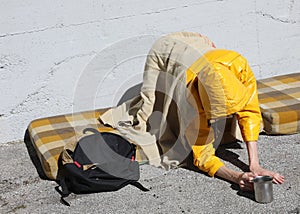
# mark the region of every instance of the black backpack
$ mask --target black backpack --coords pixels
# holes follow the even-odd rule
[[[58,186],[56,189],[62,196],[61,201],[66,205],[71,206],[63,199],[66,197],[72,192],[76,194],[82,194],[112,191],[116,191],[129,184],[133,185],[144,191],[150,191],[137,182],[140,176],[139,169],[139,163],[135,159],[135,145],[131,144],[127,140],[116,134],[108,132],[99,133],[97,129],[87,128],[83,132],[91,131],[93,134],[84,137],[79,140],[74,150],[74,151],[67,149],[62,152],[65,153],[60,160],[60,174],[59,183],[61,187],[61,191]],[[69,161],[63,161],[64,157],[68,157]]]

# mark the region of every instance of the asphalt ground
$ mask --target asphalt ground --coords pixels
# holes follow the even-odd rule
[[[132,214],[155,213],[300,213],[300,173],[299,166],[300,134],[295,135],[275,136],[260,135],[259,144],[259,153],[261,165],[271,170],[277,171],[285,176],[285,183],[281,185],[273,185],[274,201],[267,204],[260,204],[255,201],[253,193],[243,192],[235,185],[226,181],[216,178],[211,178],[204,174],[181,168],[167,171],[147,165],[142,165],[140,182],[151,191],[145,192],[129,185],[118,191],[83,195],[71,194],[67,199],[71,206],[66,206],[60,203],[60,196],[55,189],[57,182],[41,179],[29,155],[28,149],[23,141],[0,144],[0,213],[128,213]],[[218,154],[230,168],[240,170],[246,168],[247,154],[244,143],[233,143],[219,148]]]

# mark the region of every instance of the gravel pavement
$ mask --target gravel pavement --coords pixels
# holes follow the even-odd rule
[[[60,204],[60,196],[53,187],[57,186],[56,182],[41,179],[30,158],[26,146],[23,141],[0,144],[0,213],[110,213],[114,214],[121,213],[139,214],[148,213],[262,213],[300,213],[300,170],[299,166],[300,134],[283,136],[271,136],[261,135],[259,142],[259,152],[261,165],[269,169],[277,171],[285,175],[286,182],[282,185],[274,185],[274,201],[268,204],[260,204],[255,202],[253,194],[240,191],[237,186],[223,180],[208,177],[204,174],[180,168],[167,171],[147,165],[142,165],[140,182],[151,190],[147,192],[143,192],[130,185],[118,191],[114,192],[80,195],[71,194],[67,200],[72,206],[68,207]],[[247,153],[244,143],[235,143],[219,148],[219,154],[226,164],[231,168],[239,170],[244,167],[247,162]]]

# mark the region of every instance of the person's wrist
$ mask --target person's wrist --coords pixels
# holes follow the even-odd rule
[[[251,163],[249,167],[250,171],[255,173],[259,168],[260,170],[260,166],[259,163]]]
[[[235,183],[239,184],[241,179],[242,179],[243,176],[245,172],[237,172],[235,180]]]

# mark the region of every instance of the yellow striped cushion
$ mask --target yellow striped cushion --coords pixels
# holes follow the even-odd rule
[[[69,141],[73,140],[77,140],[82,136],[82,132],[85,128],[89,127],[97,129],[100,131],[113,131],[112,128],[103,126],[98,120],[100,114],[107,110],[105,109],[98,109],[100,110],[82,112],[71,114],[57,116],[39,119],[33,121],[29,124],[28,128],[28,132],[32,143],[36,151],[37,155],[40,160],[42,166],[46,176],[50,179],[54,180],[57,178],[58,168],[58,159],[64,147]]]
[[[300,73],[294,73],[292,74],[282,75],[260,80],[257,81],[259,101],[263,119],[264,129],[267,134],[292,134],[300,132]]]

